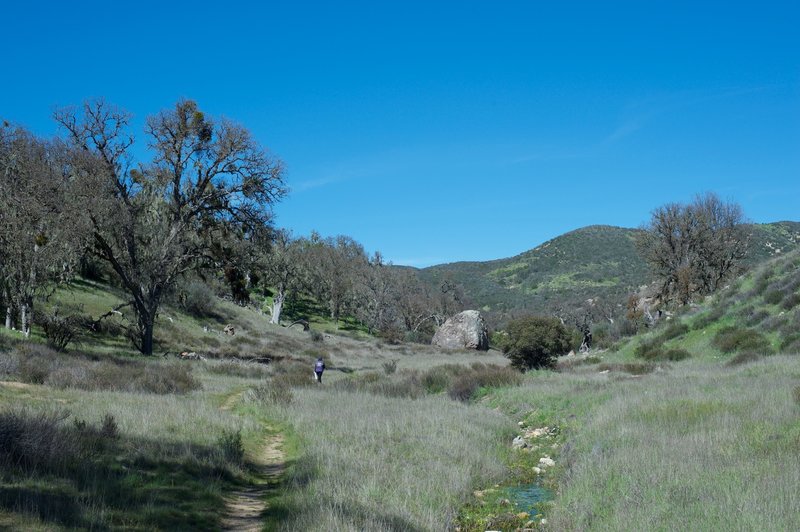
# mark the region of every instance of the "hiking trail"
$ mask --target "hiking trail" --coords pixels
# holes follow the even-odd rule
[[[234,491],[226,496],[225,515],[221,522],[222,530],[242,532],[260,532],[265,525],[262,516],[268,507],[266,500],[268,493],[279,485],[285,466],[285,455],[283,451],[284,437],[279,433],[267,437],[258,451],[251,459],[254,469],[256,480],[254,484],[246,489]],[[230,410],[243,393],[239,392],[227,398],[223,403],[222,410]]]

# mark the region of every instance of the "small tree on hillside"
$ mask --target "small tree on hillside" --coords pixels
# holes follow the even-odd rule
[[[571,335],[558,318],[529,316],[510,321],[506,329],[507,336],[505,339],[503,347],[504,354],[511,360],[511,365],[521,371],[551,367],[555,365],[556,358],[569,352],[571,348]]]

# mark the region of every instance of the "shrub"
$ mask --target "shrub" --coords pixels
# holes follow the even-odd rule
[[[712,342],[715,346],[725,353],[730,353],[745,350],[764,352],[771,351],[768,339],[761,333],[752,329],[740,328],[734,326],[730,326],[719,330],[716,334]]]
[[[531,316],[513,320],[507,325],[508,342],[504,348],[504,353],[511,361],[512,366],[522,371],[533,369],[548,368],[553,366],[557,357],[567,353],[571,347],[571,335],[560,321],[555,318]]]
[[[689,326],[681,322],[672,322],[661,332],[659,336],[660,336],[662,343],[678,337],[683,335],[689,332]]]
[[[37,313],[35,316],[36,323],[41,326],[48,345],[58,351],[64,351],[68,345],[77,339],[82,331],[86,328],[86,324],[90,321],[87,317],[79,315],[60,316],[58,307],[55,307],[50,313]]]
[[[771,315],[765,310],[761,309],[750,313],[745,320],[745,324],[750,327],[756,326],[761,323]]]
[[[724,307],[720,306],[714,307],[710,310],[694,319],[691,325],[692,330],[697,330],[702,329],[714,323],[724,316],[725,312]]]
[[[213,316],[216,305],[216,297],[213,291],[208,285],[201,281],[191,281],[186,288],[182,307],[190,314],[198,318]]]
[[[597,368],[599,372],[608,371],[624,372],[633,375],[642,375],[651,373],[659,366],[649,362],[647,363],[603,363],[598,365]]]
[[[135,390],[158,394],[184,394],[201,388],[200,382],[194,378],[189,366],[177,363],[172,364],[160,365],[146,364],[144,370],[139,376],[133,385]]]
[[[485,365],[478,363],[472,367],[471,371],[457,376],[449,387],[448,392],[449,397],[456,400],[467,401],[471,399],[480,388],[487,387],[497,387],[511,385],[517,385],[521,382],[521,378],[519,374],[511,369],[493,365]]]
[[[243,362],[232,360],[228,360],[215,364],[209,364],[208,371],[217,374],[221,374],[245,378],[266,378],[270,372],[268,368],[262,364],[251,362]]]
[[[449,365],[441,365],[430,369],[423,374],[421,378],[422,385],[428,393],[434,394],[443,392],[450,387],[452,381],[458,373],[463,372],[463,366]]]
[[[315,342],[319,343],[323,342],[324,338],[324,337],[323,333],[317,330],[313,329],[309,329],[309,335],[312,341]]]
[[[218,441],[218,446],[225,461],[231,464],[238,466],[242,465],[244,460],[244,448],[242,440],[241,431],[224,430]]]
[[[0,411],[0,469],[7,471],[17,469],[28,472],[40,469],[52,470],[57,469],[61,470],[79,458],[78,440],[63,427],[63,422],[69,415],[68,411],[45,412],[32,412],[22,409]]]
[[[394,373],[397,369],[397,360],[389,360],[391,361],[384,362],[383,361],[382,366],[386,375],[390,375]]]
[[[313,369],[309,364],[288,360],[284,360],[272,364],[273,374],[273,380],[280,382],[284,385],[291,387],[305,386],[309,386],[313,384],[315,379]]]
[[[736,355],[729,360],[726,365],[731,367],[741,365],[748,363],[754,362],[763,358],[763,355],[752,351],[746,351]]]
[[[785,310],[790,310],[800,305],[800,293],[791,293],[786,296],[781,302],[781,307]]]
[[[668,349],[662,352],[662,354],[658,357],[654,359],[657,360],[678,361],[690,358],[691,354],[686,349],[680,348],[675,348],[671,349]]]
[[[639,358],[649,359],[655,357],[654,353],[660,352],[663,344],[663,342],[660,337],[656,337],[649,340],[642,340],[639,345],[638,344],[634,350],[634,355]]]
[[[293,395],[290,387],[283,381],[273,379],[269,382],[260,385],[250,389],[247,395],[248,399],[262,404],[271,405],[277,404],[282,405],[288,405],[293,400]]]
[[[784,338],[780,346],[781,351],[784,353],[800,353],[800,333],[796,333],[787,336]]]
[[[776,305],[780,303],[783,299],[784,295],[781,290],[771,290],[766,292],[764,296],[764,300],[767,304]]]

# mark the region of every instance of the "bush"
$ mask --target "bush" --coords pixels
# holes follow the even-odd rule
[[[786,296],[781,303],[781,307],[785,310],[790,310],[800,305],[800,294],[796,293],[791,293]]]
[[[714,307],[709,311],[699,316],[693,320],[691,327],[694,330],[702,329],[714,323],[724,316],[725,312],[724,307],[720,305]]]
[[[218,445],[225,461],[231,464],[238,466],[242,465],[244,461],[244,447],[240,430],[234,431],[224,430],[218,441]]]
[[[397,360],[389,360],[391,361],[384,362],[383,361],[382,366],[386,375],[390,375],[394,373],[397,369]]]
[[[7,471],[15,469],[29,472],[40,469],[52,470],[56,469],[61,470],[79,458],[78,440],[63,426],[63,422],[69,415],[67,411],[47,412],[32,412],[25,410],[17,409],[0,412],[0,469]]]
[[[191,281],[186,288],[182,307],[190,314],[198,318],[213,316],[216,305],[216,296],[213,291],[208,285],[201,281]]]
[[[760,360],[764,356],[762,355],[751,351],[747,351],[738,354],[731,358],[726,364],[726,365],[731,367],[753,362]]]
[[[55,307],[50,313],[37,313],[35,316],[35,321],[42,329],[48,345],[59,352],[64,351],[68,345],[77,339],[86,326],[90,319],[84,316],[78,315],[60,316],[58,307]]]
[[[659,337],[648,340],[642,340],[639,345],[638,344],[634,350],[634,355],[639,358],[650,359],[654,357],[654,353],[660,353],[663,343]]]
[[[309,335],[312,341],[315,342],[319,343],[323,342],[324,338],[324,336],[320,331],[313,329],[309,329]]]
[[[264,365],[252,362],[243,362],[231,360],[227,360],[216,364],[210,364],[207,370],[213,373],[253,379],[262,378],[266,378],[270,373],[268,368]]]
[[[530,316],[513,320],[507,325],[508,342],[504,348],[504,353],[511,361],[512,366],[522,371],[553,367],[557,357],[567,353],[571,347],[571,335],[560,321],[555,318]]]
[[[662,343],[678,337],[683,335],[689,332],[689,326],[681,322],[672,322],[661,332],[659,336],[660,336]]]
[[[517,385],[521,382],[521,378],[519,374],[511,369],[493,365],[486,366],[482,364],[473,365],[470,372],[464,373],[456,377],[448,389],[448,394],[450,398],[461,401],[467,401],[474,397],[475,393],[481,388],[486,387],[495,387]]]
[[[283,381],[273,379],[269,383],[265,383],[250,389],[247,394],[248,400],[267,405],[288,405],[293,400],[293,395],[290,387]]]
[[[712,343],[724,353],[730,353],[745,350],[756,351],[766,353],[771,351],[770,344],[767,338],[761,333],[752,329],[740,328],[734,326],[730,326],[719,330],[713,339]]]
[[[776,305],[780,303],[783,299],[784,295],[781,290],[771,290],[766,292],[764,296],[764,300],[767,304]]]
[[[780,348],[783,353],[800,353],[800,333],[795,333],[785,337],[782,342]]]

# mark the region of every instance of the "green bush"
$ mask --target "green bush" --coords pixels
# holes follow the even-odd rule
[[[671,322],[659,335],[661,339],[662,343],[678,337],[683,335],[689,332],[689,326],[681,322]]]
[[[660,352],[663,345],[663,342],[660,337],[656,337],[649,340],[643,340],[638,344],[634,350],[634,355],[639,358],[649,359],[655,357],[654,353]]]
[[[190,314],[196,317],[206,317],[213,316],[216,306],[216,296],[213,291],[208,285],[201,281],[191,281],[186,288],[182,307]]]
[[[800,293],[791,293],[786,296],[781,302],[781,307],[785,310],[790,310],[800,305]]]
[[[492,365],[484,365],[479,363],[473,365],[470,372],[464,373],[456,377],[448,388],[448,394],[450,398],[461,401],[469,401],[481,387],[494,387],[518,385],[521,381],[519,373],[514,371],[509,368]]]
[[[753,362],[760,360],[764,356],[760,354],[752,351],[746,351],[738,354],[731,358],[726,364],[726,365],[731,367]]]
[[[266,378],[270,373],[269,368],[262,364],[251,362],[243,362],[231,360],[227,360],[219,363],[209,365],[207,370],[213,373],[254,379],[261,378]]]
[[[293,396],[291,388],[283,381],[273,379],[270,382],[262,384],[250,389],[247,394],[247,398],[260,404],[271,405],[277,404],[284,405],[291,403]]]
[[[530,316],[512,320],[507,327],[508,341],[504,348],[504,353],[511,361],[511,365],[518,370],[524,371],[532,369],[549,368],[553,367],[557,357],[568,353],[571,347],[572,338],[570,333],[557,318]]]
[[[783,299],[784,295],[782,291],[778,290],[771,290],[766,292],[764,296],[764,300],[767,304],[776,305],[780,303]]]
[[[712,342],[715,346],[725,353],[731,353],[746,350],[766,353],[771,351],[770,343],[766,337],[758,331],[751,329],[730,326],[719,330],[716,334]]]
[[[724,316],[725,312],[724,307],[720,306],[714,307],[706,313],[702,314],[693,320],[691,326],[692,330],[697,330],[702,329],[714,323]]]
[[[244,461],[244,448],[242,440],[241,431],[224,430],[218,441],[218,445],[224,460],[230,464],[238,466],[242,465]]]

